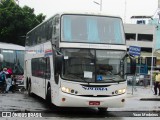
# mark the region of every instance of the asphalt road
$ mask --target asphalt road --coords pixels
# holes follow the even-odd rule
[[[9,112],[10,115],[11,113],[12,119],[13,120],[14,119],[18,120],[25,119],[34,119],[41,120],[45,119],[64,120],[62,119],[69,120],[73,119],[76,120],[107,120],[126,120],[130,119],[130,120],[134,119],[149,120],[155,119],[153,120],[158,120],[160,116],[160,105],[159,101],[140,101],[139,97],[135,95],[129,95],[129,97],[127,97],[127,101],[125,107],[123,108],[109,108],[107,112],[103,113],[101,113],[95,108],[68,108],[60,107],[48,106],[44,100],[34,95],[33,97],[29,97],[26,93],[27,92],[18,92],[16,93],[0,94],[0,116],[2,116],[2,112],[4,117],[0,117],[0,120],[3,119],[7,120],[11,119],[11,118],[5,117],[5,112]]]

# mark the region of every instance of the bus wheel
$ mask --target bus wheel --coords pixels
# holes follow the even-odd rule
[[[51,87],[48,87],[47,91],[46,100],[47,104],[50,105],[51,105]]]
[[[31,89],[31,83],[29,83],[28,86],[28,96],[32,96]]]
[[[99,112],[101,113],[105,113],[106,112],[108,108],[107,107],[105,108],[98,108]]]

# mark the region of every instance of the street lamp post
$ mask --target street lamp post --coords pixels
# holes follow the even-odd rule
[[[153,83],[153,75],[154,65],[154,61],[153,56],[155,51],[155,47],[154,49],[156,43],[156,39],[157,38],[153,37],[152,46],[152,54],[151,65],[150,78],[151,76],[150,82],[150,86],[152,89]],[[154,33],[158,30],[154,27],[153,28],[153,35],[157,33]]]
[[[124,17],[124,24],[126,21],[126,6],[127,8],[126,4],[127,4],[126,0],[125,0],[125,4]]]
[[[102,0],[100,0],[100,2],[93,1],[94,3],[100,6],[100,11],[102,11]]]

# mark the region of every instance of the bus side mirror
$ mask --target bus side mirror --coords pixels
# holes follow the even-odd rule
[[[130,57],[130,72],[131,74],[135,74],[136,72],[136,58],[134,57]]]
[[[4,55],[0,54],[0,62],[3,62],[3,56]]]
[[[55,73],[56,73],[60,74],[62,70],[62,66],[64,57],[63,55],[56,55],[55,60]]]

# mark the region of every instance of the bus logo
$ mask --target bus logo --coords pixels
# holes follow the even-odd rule
[[[51,49],[47,49],[46,51],[45,49],[45,57],[50,56],[48,55],[52,55],[52,50]]]
[[[83,89],[88,90],[101,91],[107,91],[107,88],[105,87],[88,87],[82,86]]]

